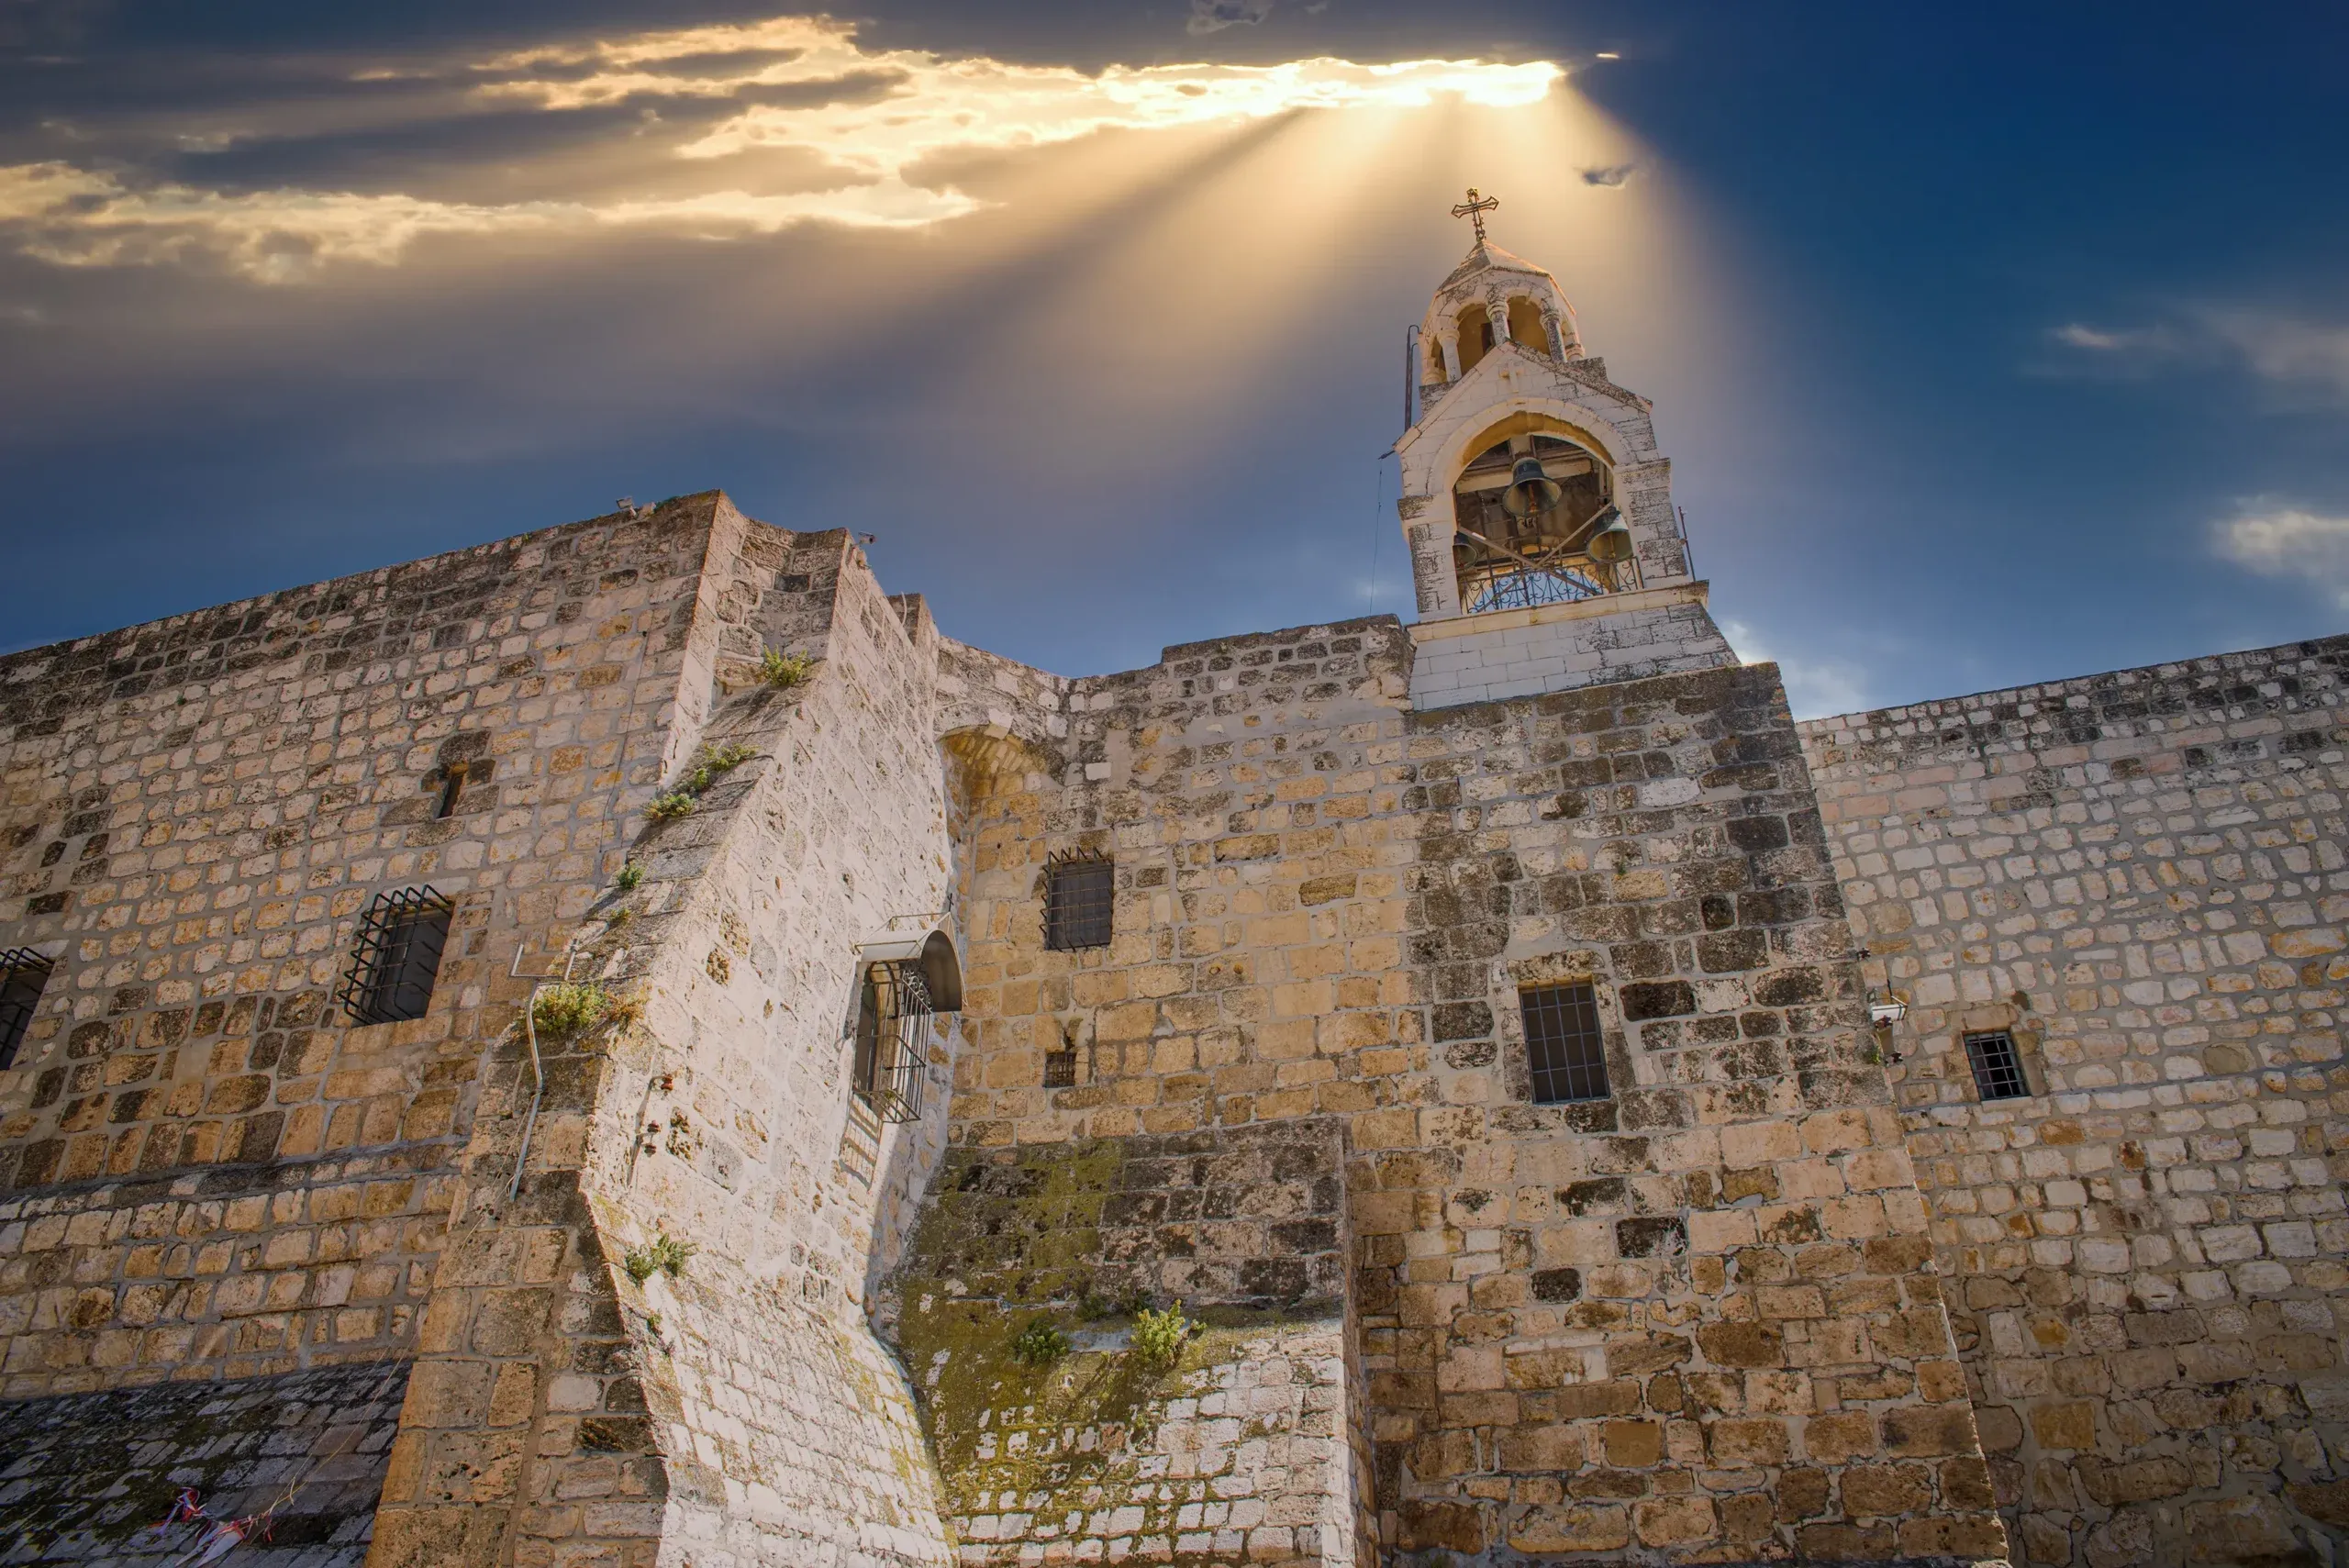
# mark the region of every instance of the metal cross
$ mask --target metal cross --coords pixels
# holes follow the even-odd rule
[[[1487,212],[1497,210],[1500,204],[1497,198],[1481,196],[1475,187],[1469,187],[1466,193],[1468,199],[1466,203],[1454,205],[1450,213],[1455,217],[1466,217],[1472,220],[1476,243],[1482,245],[1486,242],[1484,215]]]

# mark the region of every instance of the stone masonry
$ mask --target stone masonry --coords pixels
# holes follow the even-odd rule
[[[748,522],[714,494],[0,661],[0,779],[6,942],[50,956],[56,970],[0,1094],[0,1318],[12,1428],[64,1397],[197,1379],[232,1389],[338,1365],[398,1370],[406,1386],[396,1440],[364,1451],[382,1500],[372,1562],[647,1561],[665,1535],[817,1537],[842,1562],[943,1560],[910,1397],[859,1307],[906,1221],[943,1126],[882,1129],[850,1118],[839,999],[852,962],[845,942],[790,940],[793,920],[858,931],[941,904],[948,862],[920,607],[884,597],[843,534],[789,535]],[[377,890],[421,884],[455,900],[450,941],[424,1018],[355,1028],[332,1001],[358,917]],[[632,1000],[633,1019],[528,1059],[521,1004],[576,949],[573,965]],[[752,752],[682,822],[651,823],[643,806],[693,766],[711,722]],[[705,1254],[662,1313],[618,1265],[626,1250],[667,1231],[703,1238]],[[819,674],[790,703],[746,676],[763,646],[807,653]],[[110,1516],[76,1551],[103,1561],[135,1521]],[[453,814],[432,810],[454,762],[470,775]],[[8,1513],[44,1508],[36,1470]],[[619,900],[614,877],[634,861],[641,888]]]
[[[2032,1562],[2336,1562],[2349,1516],[2349,1374],[2343,1353],[2349,1229],[2343,1196],[2345,1091],[2340,1033],[2349,890],[2344,846],[2343,691],[2349,640],[2338,639],[1814,722],[1802,734],[1871,979],[1909,997],[1891,1070],[1998,1494]],[[1965,1033],[2004,1029],[2021,1045],[2031,1095],[1983,1103],[1966,1064]]]
[[[1410,642],[1392,621],[1369,621],[1175,649],[1154,669],[1068,685],[1060,767],[998,780],[970,831],[969,995],[952,1134],[966,1148],[1026,1150],[1329,1119],[1345,1128],[1365,1432],[1382,1542],[1392,1551],[1500,1557],[1578,1551],[1754,1561],[1794,1554],[1954,1561],[1998,1555],[2003,1544],[1954,1352],[1929,1271],[1924,1210],[1862,1021],[1862,986],[1791,722],[1767,670],[1722,670],[1418,715],[1408,706]],[[1610,1015],[1611,1101],[1531,1106],[1517,989],[1558,977],[1594,980]],[[1110,855],[1117,868],[1117,938],[1096,952],[1045,951],[1035,885],[1050,854],[1073,848]],[[1045,1088],[1044,1056],[1074,1051],[1076,1083]]]

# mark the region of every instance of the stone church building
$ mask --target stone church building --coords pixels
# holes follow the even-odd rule
[[[713,491],[0,660],[0,1562],[659,1568],[1808,1562],[2349,1564],[2349,1239],[2343,688],[2349,639],[2300,644],[1797,724],[1774,666],[1738,662],[1693,575],[1647,401],[1610,379],[1551,275],[1479,238],[1428,307],[1400,504],[1419,612],[1193,643],[1139,671],[1064,679],[959,643],[877,581],[851,535],[754,522]]]

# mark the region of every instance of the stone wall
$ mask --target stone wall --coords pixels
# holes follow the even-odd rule
[[[1229,1129],[954,1152],[894,1291],[896,1334],[919,1385],[942,1475],[943,1503],[967,1563],[1168,1558],[1353,1567],[1374,1549],[1360,1452],[1362,1406],[1343,1304],[1348,1268],[1341,1129],[1322,1118],[1302,1118]],[[1197,1327],[1172,1364],[1154,1364],[1132,1348],[1138,1309],[1180,1310]],[[1021,1359],[1018,1337],[1044,1326],[1063,1333],[1069,1353]]]
[[[844,1032],[857,938],[910,915],[941,916],[952,873],[932,696],[939,642],[918,601],[887,599],[844,534],[794,536],[751,522],[712,494],[0,662],[0,942],[50,953],[58,968],[18,1062],[0,1083],[0,1309],[7,1394],[59,1396],[171,1379],[252,1379],[386,1361],[406,1381],[397,1437],[365,1478],[384,1488],[371,1562],[645,1561],[671,1538],[702,1562],[939,1562],[948,1555],[910,1392],[863,1317],[943,1144],[946,1034],[930,1120],[892,1129],[851,1114]],[[427,883],[457,901],[453,934],[425,1018],[353,1029],[334,1003],[358,916],[378,890]],[[626,1006],[605,1026],[532,1049],[521,1018],[534,984],[572,962]],[[727,743],[756,755],[713,779],[695,814],[664,825],[644,809]],[[666,1233],[703,1247],[683,1277],[629,1278],[623,1255]],[[816,677],[792,695],[760,685],[756,660],[768,645],[811,654]],[[449,766],[469,770],[454,815],[434,815]],[[39,1398],[10,1408],[33,1423],[66,1408]]]
[[[1932,1213],[1947,1298],[2017,1551],[2034,1564],[2336,1562],[2349,1544],[2349,1483],[2340,1467],[2349,1407],[2343,1334],[2349,1231],[2341,1186],[2349,1097],[2339,1029],[2349,950],[2343,685],[2349,639],[2335,639],[1818,721],[1802,730],[1854,930],[1869,948],[1871,978],[1908,995],[1909,1018],[1888,1036],[1895,1089]],[[1967,1065],[1965,1034],[2006,1029],[2020,1046],[2031,1095],[1983,1103]]]
[[[1644,1562],[1960,1561],[2321,1562],[2349,1548],[2343,1433],[2340,989],[2349,961],[2342,639],[1794,727],[1769,667],[1693,669],[1500,701],[1415,701],[1415,635],[1384,618],[1179,646],[1149,669],[1064,681],[941,639],[918,598],[886,596],[848,536],[768,529],[712,495],[0,661],[0,940],[58,963],[18,1063],[0,1075],[0,1398],[41,1444],[22,1480],[50,1561],[115,1551],[172,1448],[97,1454],[108,1400],[293,1401],[301,1432],[362,1427],[378,1458],[338,1465],[295,1562],[911,1565],[1139,1556],[1327,1563],[1609,1553]],[[849,1090],[857,940],[932,928],[963,943],[966,1011],[930,1033],[926,1114],[885,1126]],[[353,1029],[330,999],[373,893],[426,882],[455,898],[454,937],[425,1018]],[[1532,1105],[1520,990],[1586,981],[1605,1024],[1608,1099]],[[1043,948],[1045,868],[1067,851],[1114,862],[1114,937],[1100,950]],[[530,1042],[525,1003],[566,962],[619,1006],[593,1029]],[[2033,1093],[1984,1105],[1964,1062],[1966,1032],[2009,1030]],[[1171,1367],[1128,1356],[1136,1307],[1176,1301],[1202,1326]],[[61,1475],[111,1464],[128,1478],[103,1516],[56,1513]],[[231,1443],[206,1484],[249,1490],[269,1467]],[[1049,1366],[1009,1353],[1039,1318],[1073,1341]],[[1888,1035],[1866,1029],[1866,993],[1894,986],[1911,1008]],[[758,675],[768,647],[816,662],[788,690]],[[630,1267],[663,1237],[696,1245],[675,1273]],[[431,809],[456,762],[470,770],[453,817]]]
[[[334,1365],[259,1378],[177,1382],[0,1404],[0,1429],[7,1432],[6,1476],[0,1479],[0,1564],[107,1563],[118,1568],[179,1568],[228,1541],[240,1568],[359,1568],[365,1557],[407,1369],[403,1362]],[[174,1503],[191,1493],[201,1518],[174,1519]]]
[[[1924,1211],[1864,1023],[1862,987],[1791,720],[1769,669],[1670,676],[1528,700],[1411,712],[1409,640],[1393,621],[1366,621],[1175,648],[1153,669],[1069,684],[1066,741],[993,777],[970,809],[969,995],[952,1134],[964,1151],[1080,1148],[1088,1140],[1214,1134],[1310,1117],[1344,1127],[1357,1272],[1353,1288],[1383,1551],[1505,1560],[1514,1553],[1634,1550],[1658,1561],[1809,1555],[1966,1562],[2003,1549],[1924,1235]],[[1515,999],[1522,984],[1590,980],[1607,1018],[1613,1097],[1592,1105],[1532,1106]],[[1115,934],[1108,948],[1066,953],[1043,949],[1041,887],[1049,856],[1078,849],[1115,859]],[[1047,1087],[1048,1054],[1075,1081]]]
[[[57,964],[22,1051],[0,1078],[0,1175],[28,1197],[0,1233],[0,1319],[7,1394],[102,1388],[169,1377],[244,1376],[406,1353],[413,1345],[452,1193],[446,1173],[467,1137],[485,1044],[507,1022],[491,993],[513,946],[581,908],[611,867],[626,772],[638,747],[658,742],[678,698],[675,654],[718,498],[709,495],[632,518],[607,518],[0,659],[0,943],[47,951]],[[429,1015],[409,1022],[353,1028],[334,1003],[359,917],[378,891],[424,883],[456,899],[459,909]],[[453,817],[433,817],[444,768],[458,760],[473,771]]]

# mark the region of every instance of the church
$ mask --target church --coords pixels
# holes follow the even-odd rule
[[[1776,667],[1737,659],[1693,573],[1650,403],[1613,380],[1553,276],[1491,242],[1473,191],[1474,247],[1435,289],[1418,331],[1399,506],[1418,612],[1176,645],[1149,668],[1072,679],[966,646],[876,579],[852,535],[751,520],[715,490],[0,659],[0,1562],[358,1568],[1038,1568],[1079,1565],[2299,1564],[2349,1562],[2349,1224],[2334,1140],[2349,1140],[2343,638],[1796,723]]]

